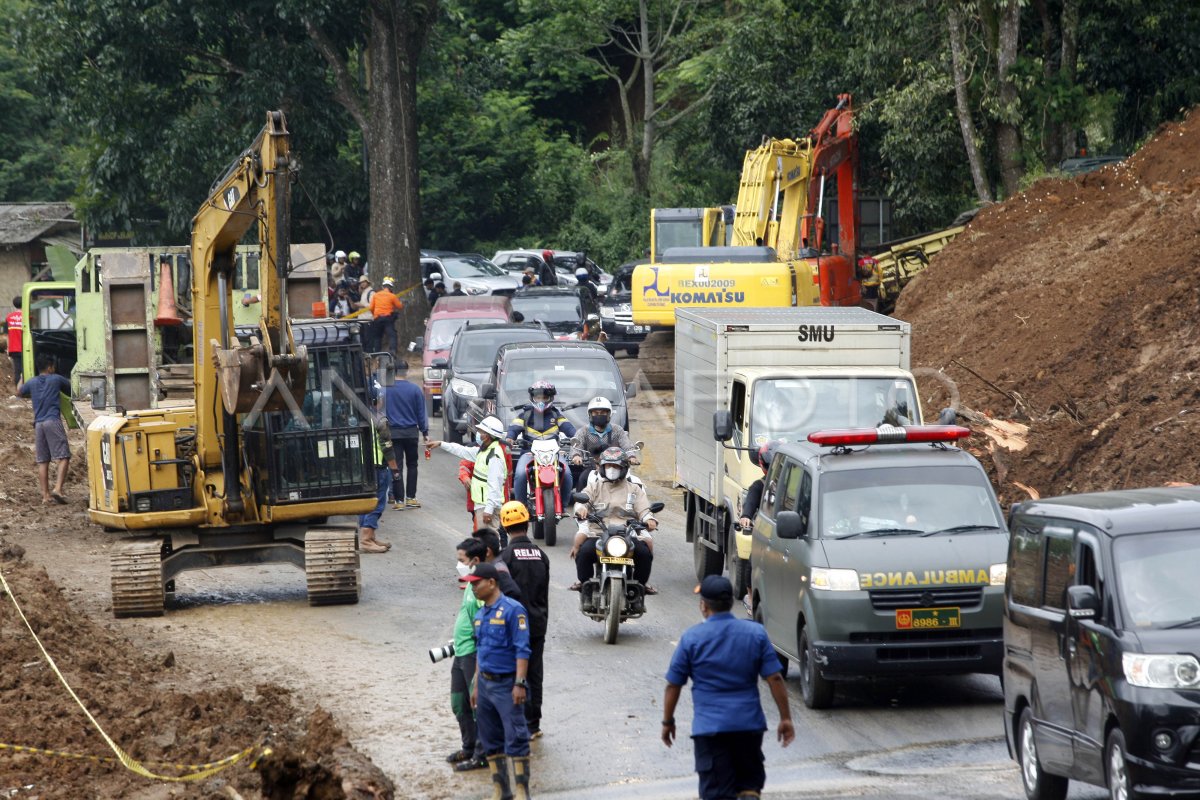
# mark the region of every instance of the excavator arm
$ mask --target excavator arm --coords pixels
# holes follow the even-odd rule
[[[820,252],[824,242],[824,221],[821,214],[827,177],[832,176],[836,178],[838,193],[838,234],[840,251],[853,261],[857,250],[857,238],[859,223],[855,170],[857,162],[857,146],[853,131],[853,114],[850,94],[841,94],[836,106],[825,114],[810,136],[813,147],[811,158],[811,177],[807,189],[807,210],[801,215],[800,232],[801,243]]]
[[[193,269],[192,298],[194,313],[193,344],[196,392],[196,453],[201,471],[210,477],[218,470],[225,476],[222,485],[210,479],[211,491],[223,495],[226,520],[241,516],[245,506],[239,484],[241,453],[237,415],[256,410],[273,410],[286,404],[279,390],[284,387],[296,398],[302,396],[305,387],[306,353],[294,344],[287,314],[286,276],[288,267],[290,186],[296,167],[289,150],[290,137],[282,111],[271,111],[260,134],[215,185],[193,220],[191,243]],[[257,225],[263,261],[261,334],[247,346],[239,346],[234,337],[231,292],[237,245],[253,225]]]

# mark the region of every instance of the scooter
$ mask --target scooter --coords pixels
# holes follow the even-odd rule
[[[617,643],[620,623],[645,614],[645,586],[634,578],[634,541],[637,533],[646,530],[646,526],[634,518],[631,511],[621,508],[615,514],[624,518],[624,523],[605,522],[607,506],[602,506],[594,509],[587,519],[589,523],[600,526],[601,532],[596,550],[598,558],[593,577],[580,586],[581,612],[592,619],[605,623],[604,640],[607,645]],[[590,504],[590,498],[586,493],[578,492],[572,496],[576,503]],[[650,513],[657,513],[665,507],[665,503],[657,502],[650,505]]]

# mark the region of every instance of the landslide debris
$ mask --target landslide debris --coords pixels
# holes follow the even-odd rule
[[[1166,124],[1128,160],[1073,179],[1044,179],[1010,200],[985,209],[901,294],[895,315],[914,324],[913,367],[933,369],[921,380],[928,407],[935,408],[952,398],[942,377],[952,379],[964,406],[992,418],[1029,427],[1021,433],[1023,449],[1002,447],[993,436],[972,438],[992,469],[1003,502],[1050,495],[1200,481],[1200,461],[1194,454],[1200,435],[1200,164],[1200,111],[1194,109],[1184,121]],[[991,427],[979,416],[972,417],[978,428]]]

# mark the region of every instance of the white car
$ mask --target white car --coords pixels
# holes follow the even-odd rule
[[[504,295],[511,296],[520,285],[520,279],[501,269],[483,257],[476,254],[447,254],[438,256],[425,256],[421,257],[422,279],[430,278],[436,275],[433,280],[444,282],[448,293],[453,291],[455,283],[459,283],[466,294],[471,296],[490,295]]]
[[[603,287],[611,282],[612,276],[604,271],[583,253],[572,251],[537,249],[498,250],[491,260],[494,264],[518,276],[527,268],[532,267],[540,274],[545,261],[544,253],[551,253],[552,263],[560,284],[572,285],[575,280],[575,271],[581,263],[586,265],[593,280]]]

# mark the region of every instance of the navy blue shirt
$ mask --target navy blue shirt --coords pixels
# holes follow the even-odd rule
[[[70,394],[71,390],[70,383],[65,377],[55,374],[48,374],[44,373],[24,382],[19,393],[21,397],[31,397],[34,414],[34,424],[45,421],[61,418],[59,399],[60,392]]]
[[[385,409],[388,422],[391,428],[392,438],[415,438],[417,430],[423,435],[428,436],[428,423],[424,395],[421,389],[415,384],[406,380],[397,380],[393,386],[387,388],[385,392]],[[410,436],[403,436],[407,432]]]
[[[766,719],[759,700],[758,680],[781,671],[782,667],[763,627],[755,622],[737,619],[729,612],[711,614],[705,621],[684,631],[672,659],[665,679],[672,685],[684,686],[690,677],[693,683],[693,710],[692,737],[728,732],[767,730]]]
[[[531,655],[529,625],[526,608],[520,603],[502,594],[493,605],[485,605],[476,612],[474,623],[478,669],[485,672],[501,674],[516,672],[516,660],[520,658],[528,659]]]

